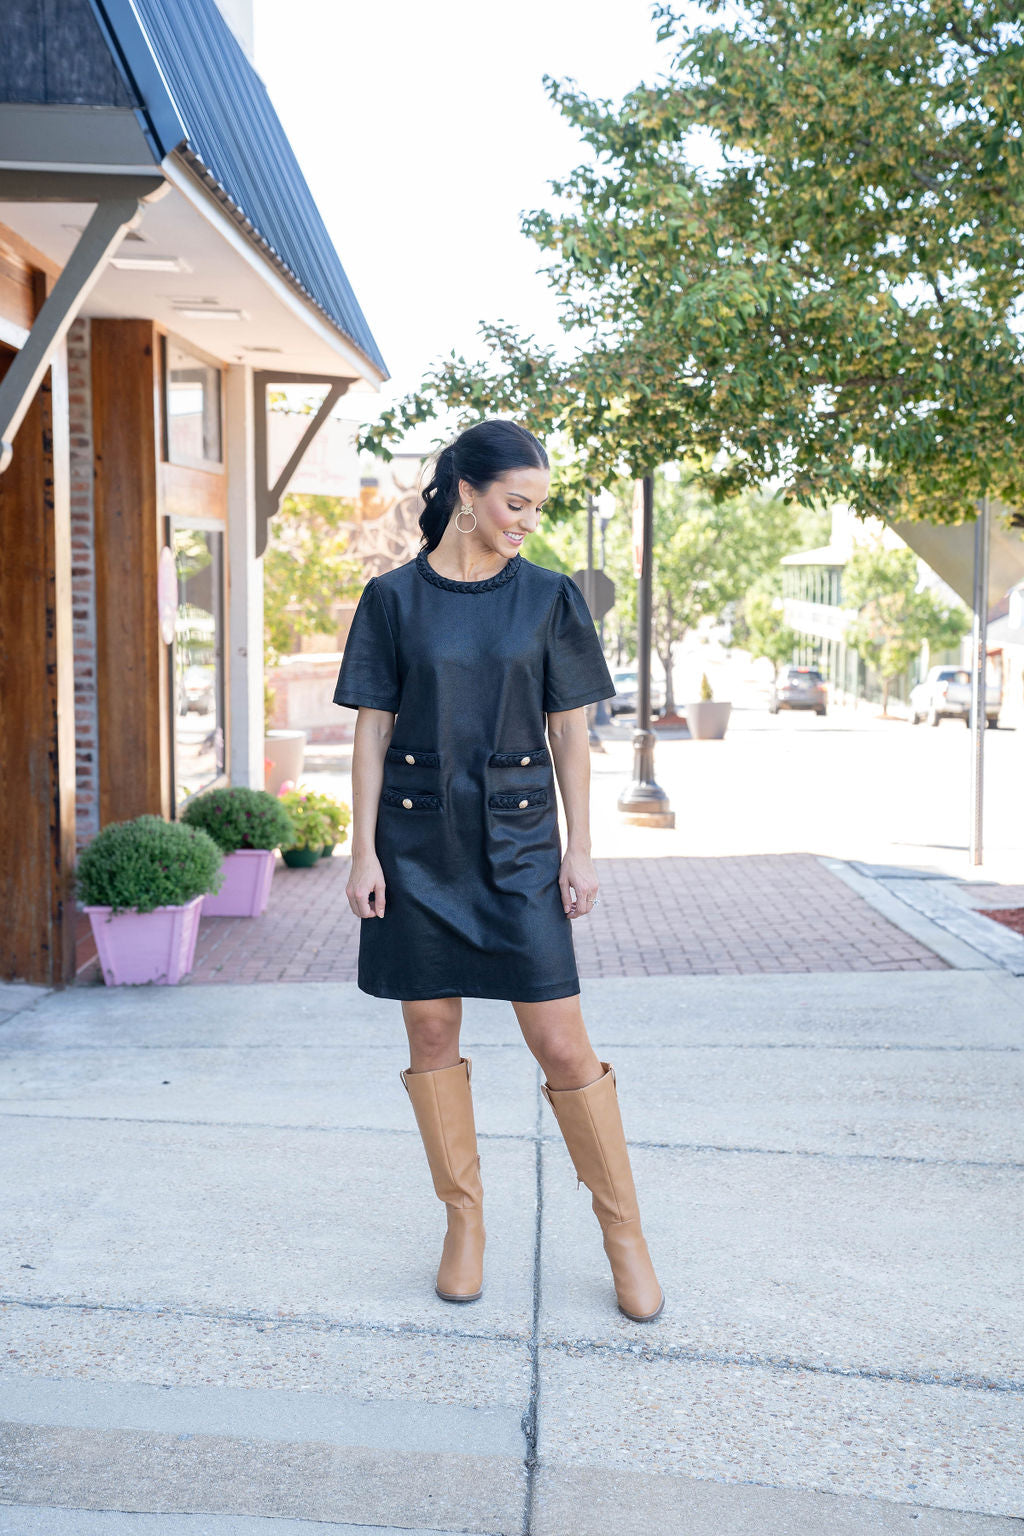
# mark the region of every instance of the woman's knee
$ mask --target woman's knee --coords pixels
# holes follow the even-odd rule
[[[600,1072],[600,1064],[582,1021],[578,1028],[553,1028],[535,1033],[529,1041],[531,1050],[543,1069],[550,1086],[559,1088],[583,1086],[595,1080]]]
[[[438,1004],[403,1004],[403,1012],[412,1056],[433,1065],[454,1065],[458,1059],[458,1044],[461,1025],[461,1007],[458,999],[450,1000],[438,1000]]]

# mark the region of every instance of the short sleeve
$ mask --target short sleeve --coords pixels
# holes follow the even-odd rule
[[[549,622],[545,654],[545,681],[543,707],[546,712],[564,711],[613,696],[616,690],[607,666],[594,622],[580,588],[568,575],[563,575]]]
[[[400,691],[396,650],[391,628],[378,586],[378,578],[372,577],[364,588],[354,613],[345,646],[333,700],[336,704],[351,708],[363,707],[398,712]]]

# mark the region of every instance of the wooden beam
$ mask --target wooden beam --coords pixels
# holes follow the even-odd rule
[[[67,403],[63,362],[59,357],[31,400],[23,420],[17,462],[0,481],[0,675],[0,897],[0,978],[58,987],[73,979],[75,922],[73,883],[75,794],[73,672],[70,585],[70,518],[67,479]],[[13,365],[16,353],[0,350],[0,376]]]
[[[157,569],[161,543],[157,489],[158,398],[157,333],[151,321],[93,319],[91,329],[93,416],[96,475],[94,499],[96,568],[97,680],[100,824],[129,819],[143,813],[170,815],[170,757],[166,650],[158,630]]]

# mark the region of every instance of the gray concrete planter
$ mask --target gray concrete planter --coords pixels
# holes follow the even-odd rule
[[[691,737],[700,740],[718,740],[724,738],[731,711],[731,701],[704,700],[685,705],[685,714]]]

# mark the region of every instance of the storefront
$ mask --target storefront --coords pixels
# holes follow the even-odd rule
[[[173,818],[186,796],[221,780],[260,785],[263,773],[262,567],[267,528],[295,462],[275,476],[267,457],[266,393],[276,382],[305,383],[325,399],[298,448],[299,457],[348,388],[377,388],[387,372],[283,131],[241,43],[212,0],[82,0],[62,5],[58,25],[43,0],[13,0],[6,13],[8,56],[0,105],[0,517],[6,557],[0,569],[0,763],[4,978],[58,984],[73,976],[74,854],[103,824],[149,811]]]

